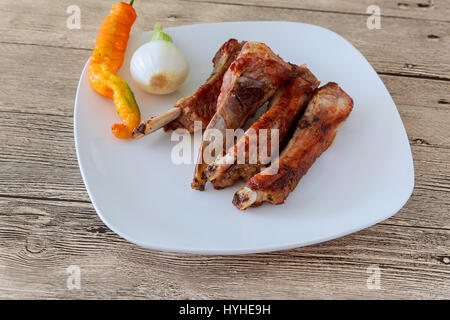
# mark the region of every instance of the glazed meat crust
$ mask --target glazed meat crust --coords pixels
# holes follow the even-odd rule
[[[176,103],[174,107],[182,109],[182,113],[177,119],[171,122],[164,127],[164,131],[173,130],[180,128],[186,128],[191,134],[194,130],[194,121],[202,121],[202,129],[206,128],[216,111],[217,100],[220,92],[224,75],[241,50],[245,42],[239,42],[234,39],[230,39],[222,45],[213,58],[214,69],[210,76],[202,86],[192,95],[181,99]]]
[[[234,195],[233,204],[239,209],[244,210],[250,206],[260,206],[264,201],[274,204],[281,204],[295,188],[301,179],[307,172],[314,162],[332,143],[339,127],[348,117],[353,107],[353,100],[335,83],[331,82],[317,90],[298,124],[293,136],[286,147],[282,152],[274,165],[279,170],[274,174],[272,166],[252,177],[241,190]]]
[[[247,180],[260,171],[261,167],[267,164],[272,156],[271,143],[271,130],[275,129],[278,130],[278,146],[282,147],[285,143],[292,124],[296,122],[304,110],[311,97],[314,90],[318,87],[319,83],[316,78],[306,67],[302,66],[304,73],[301,77],[295,78],[288,83],[277,90],[270,103],[269,107],[269,111],[262,115],[260,119],[255,122],[224,157],[220,157],[214,162],[208,166],[205,172],[208,179],[216,189],[221,189],[232,185],[241,178]],[[265,157],[258,156],[260,149],[259,143],[264,143],[267,147],[267,152],[263,152]],[[267,141],[261,140],[257,138],[260,133],[263,129],[267,130]],[[243,160],[238,158],[238,153],[243,151],[245,152],[245,156]]]
[[[275,55],[269,47],[264,44],[255,42],[246,42],[238,56],[224,75],[221,91],[217,101],[216,113],[211,120],[206,129],[215,129],[220,131],[225,137],[225,130],[241,128],[255,113],[262,105],[272,97],[278,87],[279,87],[300,73],[297,66],[284,62],[279,56]],[[204,190],[204,186],[207,180],[204,170],[208,164],[204,162],[203,152],[210,143],[203,138],[191,188],[199,190]],[[226,146],[219,146],[224,150]]]
[[[210,76],[202,86],[193,94],[187,97],[178,100],[172,109],[162,114],[141,122],[139,126],[133,130],[133,138],[140,138],[157,130],[163,127],[165,131],[181,128],[186,128],[191,134],[196,129],[194,124],[197,120],[201,125],[198,129],[205,129],[216,111],[216,104],[222,84],[224,75],[241,50],[244,42],[239,42],[234,39],[230,39],[222,45],[213,58],[214,69]]]

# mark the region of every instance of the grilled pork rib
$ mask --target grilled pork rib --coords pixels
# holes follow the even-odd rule
[[[279,170],[274,174],[273,168],[269,167],[252,177],[241,190],[234,195],[233,203],[239,210],[244,210],[250,206],[258,206],[265,202],[281,205],[315,161],[332,143],[339,127],[347,118],[353,107],[353,100],[335,83],[331,82],[320,88],[315,94],[298,124],[293,136],[274,164]]]
[[[191,134],[194,130],[194,121],[200,121],[204,130],[216,112],[216,104],[221,88],[224,75],[241,50],[244,42],[239,42],[234,39],[230,39],[222,45],[215,55],[212,61],[214,66],[213,72],[202,86],[193,95],[178,100],[173,109],[160,115],[144,121],[134,130],[133,137],[138,138],[150,133],[164,126],[164,131],[173,130],[179,128],[186,128]]]
[[[221,91],[217,101],[216,112],[206,129],[199,152],[198,158],[193,181],[191,187],[198,190],[204,190],[204,186],[207,180],[204,171],[207,165],[203,153],[206,147],[211,150],[216,150],[215,145],[210,146],[210,143],[218,144],[218,141],[211,142],[204,138],[209,129],[215,129],[220,131],[224,137],[226,129],[235,129],[240,128],[246,123],[248,119],[254,115],[257,110],[261,106],[272,97],[278,87],[294,77],[299,73],[297,66],[284,62],[279,56],[275,55],[269,47],[262,43],[252,42],[246,42],[241,51],[224,76]],[[216,157],[223,154],[223,151],[219,154],[211,155]],[[223,150],[224,145],[216,148]]]
[[[205,172],[207,177],[212,183],[216,189],[221,189],[232,185],[241,178],[247,180],[260,171],[260,170],[270,159],[273,156],[271,148],[271,130],[275,129],[278,130],[278,145],[282,147],[287,139],[288,132],[294,122],[296,122],[308,103],[314,90],[318,87],[319,83],[316,78],[307,68],[302,66],[305,72],[302,76],[294,79],[287,84],[278,89],[276,93],[270,101],[269,111],[262,115],[260,119],[254,123],[224,157],[220,157],[206,168]],[[266,135],[263,129],[267,130],[267,141],[262,138],[259,140],[258,135]],[[263,153],[261,144],[265,144],[267,149]],[[244,153],[243,160],[239,152]]]

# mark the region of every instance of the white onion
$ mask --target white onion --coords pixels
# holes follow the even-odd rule
[[[171,40],[153,40],[139,47],[133,54],[130,65],[130,72],[135,82],[144,90],[150,93],[159,94],[167,94],[176,90],[185,80],[189,72],[189,65],[187,60],[179,48],[173,43],[171,37],[164,33],[165,39]]]

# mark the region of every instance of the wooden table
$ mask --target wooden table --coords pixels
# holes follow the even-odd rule
[[[147,250],[125,241],[107,228],[96,215],[82,181],[76,158],[73,135],[73,105],[78,80],[83,66],[91,53],[99,25],[114,1],[108,0],[18,1],[0,0],[0,114],[0,298],[329,298],[450,298],[450,13],[450,2],[446,0],[426,1],[354,0],[311,0],[299,1],[249,0],[228,2],[224,0],[184,1],[178,0],[134,1],[139,18],[133,28],[134,33],[149,30],[157,19],[167,26],[234,20],[286,20],[317,24],[341,34],[356,46],[375,68],[395,100],[408,134],[413,154],[415,170],[415,187],[412,197],[401,211],[391,218],[370,228],[342,238],[317,245],[279,252],[233,256],[207,256],[169,253]],[[381,8],[381,29],[368,30],[366,8],[374,3]],[[81,29],[67,29],[66,22],[70,14],[66,11],[71,4],[81,8]],[[67,285],[68,269],[72,265],[79,266],[81,274],[80,290]],[[381,286],[366,285],[374,266],[379,266]]]

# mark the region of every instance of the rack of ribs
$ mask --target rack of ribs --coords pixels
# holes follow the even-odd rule
[[[261,43],[247,41],[243,46],[241,51],[236,59],[231,65],[224,76],[221,91],[217,101],[216,112],[207,127],[205,131],[199,152],[193,180],[191,184],[192,189],[203,190],[207,180],[204,171],[207,165],[224,153],[226,143],[218,141],[209,141],[208,136],[212,129],[218,130],[224,138],[227,129],[235,129],[240,128],[254,115],[258,108],[271,98],[279,87],[289,80],[299,75],[299,67],[285,62],[266,45]],[[211,150],[222,150],[219,154],[211,154],[212,161],[207,162],[204,156],[207,147]]]
[[[247,180],[260,171],[263,166],[265,166],[276,153],[271,150],[272,143],[271,138],[279,138],[276,147],[282,147],[288,139],[288,134],[292,126],[299,118],[310,100],[314,90],[318,87],[319,83],[316,78],[306,67],[302,66],[304,73],[301,77],[295,78],[291,81],[277,90],[270,102],[268,111],[262,115],[260,119],[255,122],[229,151],[224,157],[220,156],[206,168],[205,173],[208,179],[216,189],[221,189],[232,185],[238,180],[242,178]],[[277,130],[278,137],[272,135],[272,130]]]
[[[245,42],[239,42],[234,39],[230,39],[222,45],[215,55],[212,61],[214,68],[211,74],[204,84],[193,94],[187,97],[178,100],[172,109],[160,115],[144,121],[133,131],[133,138],[139,138],[153,132],[163,127],[165,131],[172,130],[179,128],[186,128],[191,134],[194,130],[194,122],[199,120],[202,124],[202,129],[206,128],[216,111],[216,104],[221,88],[224,75],[241,50]]]
[[[281,204],[295,188],[301,179],[307,172],[314,162],[332,143],[339,127],[348,117],[353,107],[353,101],[336,83],[330,82],[316,92],[301,118],[291,139],[288,144],[271,166],[249,179],[244,187],[234,194],[233,203],[238,209],[244,210],[251,206],[258,206],[265,202],[276,204]]]

